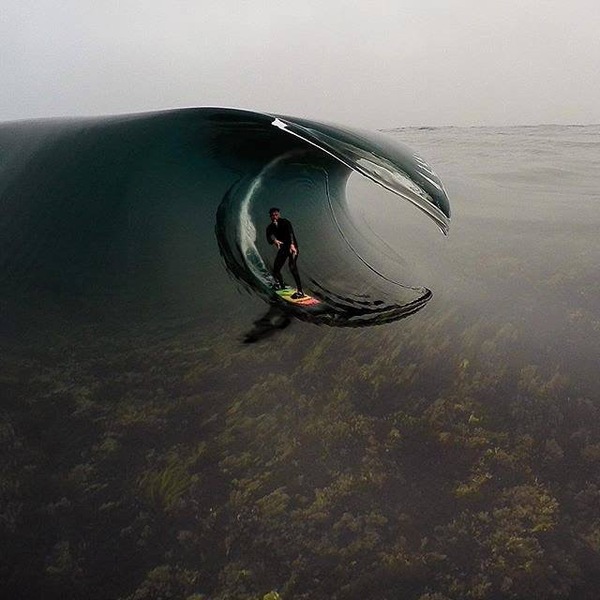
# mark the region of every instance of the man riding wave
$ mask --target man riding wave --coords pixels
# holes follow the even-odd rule
[[[290,221],[281,217],[279,208],[274,207],[269,210],[269,214],[271,221],[266,230],[267,241],[272,245],[277,246],[277,254],[275,258],[273,270],[273,275],[276,281],[276,289],[283,289],[285,286],[281,272],[283,266],[287,260],[288,265],[296,284],[297,291],[290,298],[297,299],[304,297],[302,286],[297,266],[298,250],[298,243]]]

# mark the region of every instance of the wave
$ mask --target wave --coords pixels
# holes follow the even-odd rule
[[[348,327],[396,320],[421,308],[431,298],[430,290],[393,279],[367,258],[363,248],[374,243],[373,237],[353,220],[345,194],[349,174],[358,173],[418,207],[446,234],[451,216],[446,189],[428,164],[409,149],[380,134],[286,116],[219,108],[200,108],[113,117],[4,123],[0,126],[1,286],[3,298],[18,307],[48,305],[90,310],[90,306],[119,313],[172,312],[178,309],[213,319],[242,310],[231,277],[248,293],[304,320]],[[284,302],[273,292],[272,251],[264,239],[269,207],[276,204],[293,223],[301,245],[299,265],[306,289],[321,301],[316,308],[301,308]]]

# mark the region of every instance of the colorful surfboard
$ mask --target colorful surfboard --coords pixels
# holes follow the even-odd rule
[[[277,295],[288,302],[298,306],[302,306],[306,307],[313,306],[320,304],[319,300],[305,293],[301,298],[292,298],[292,295],[298,291],[295,288],[287,287],[282,290],[276,290]]]

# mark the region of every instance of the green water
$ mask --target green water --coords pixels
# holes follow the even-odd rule
[[[215,218],[186,198],[206,190],[191,158],[170,168],[167,178],[158,163],[140,173],[123,220],[134,240],[122,239],[114,257],[130,256],[130,267],[114,271],[104,234],[74,240],[81,250],[59,278],[54,269],[68,244],[40,240],[27,269],[11,271],[10,317],[3,320],[1,384],[0,577],[10,598],[235,599],[331,599],[594,598],[600,548],[598,519],[600,432],[596,367],[599,347],[594,173],[584,132],[510,131],[509,147],[505,130],[404,131],[401,137],[434,159],[453,199],[452,235],[444,239],[414,207],[401,208],[373,183],[348,185],[351,243],[362,230],[368,241],[360,251],[369,264],[379,256],[371,244],[374,230],[387,253],[378,265],[386,277],[433,289],[433,298],[417,313],[395,322],[360,328],[328,327],[289,314],[290,324],[251,344],[243,344],[246,333],[268,308],[263,296],[227,273],[214,236]],[[319,267],[307,251],[300,264],[339,291],[346,285],[342,272],[358,287],[363,273],[360,260]],[[96,207],[92,173],[85,173],[66,189],[82,189]],[[99,233],[108,233],[110,201],[94,218]],[[365,288],[388,298],[394,288],[367,278]],[[552,179],[546,167],[564,163],[567,153],[574,163]],[[78,212],[61,192],[63,210],[76,219]],[[341,256],[344,241],[332,237],[333,256]],[[211,237],[193,235],[204,218]],[[121,169],[126,154],[106,156]],[[302,241],[315,234],[298,229]]]

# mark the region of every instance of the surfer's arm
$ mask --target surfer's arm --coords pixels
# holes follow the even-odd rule
[[[276,238],[274,234],[269,230],[271,229],[267,229],[267,240],[270,245],[271,245],[275,244],[279,250],[280,246],[281,248],[282,242]]]
[[[274,236],[270,236],[268,239],[270,244],[274,244],[278,247],[276,248],[280,248],[282,244],[283,243]]]
[[[266,230],[266,236],[268,243],[272,245],[272,244],[276,243],[277,239],[273,232],[271,225]]]

